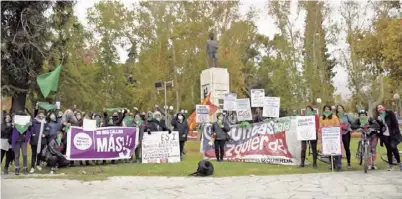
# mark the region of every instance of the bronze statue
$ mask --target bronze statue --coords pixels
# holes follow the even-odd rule
[[[214,34],[211,32],[209,35],[209,40],[207,42],[206,50],[207,54],[209,57],[209,61],[208,66],[209,68],[214,67],[218,67],[217,62],[218,62],[217,53],[218,45],[217,47],[217,42],[218,41],[214,40]]]

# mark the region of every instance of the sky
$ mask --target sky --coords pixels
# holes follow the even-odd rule
[[[253,7],[257,9],[259,14],[255,22],[257,26],[259,33],[266,35],[270,38],[272,38],[274,34],[280,32],[275,25],[273,18],[268,15],[266,7],[267,0],[240,0],[241,4],[240,9],[241,14],[246,14],[250,7]],[[336,75],[333,79],[334,84],[336,89],[336,94],[341,94],[344,99],[348,98],[351,93],[347,87],[348,81],[348,77],[346,72],[344,68],[337,66],[335,69]],[[79,0],[75,6],[74,11],[80,22],[86,25],[87,23],[86,17],[87,9],[93,6],[97,2],[100,0]],[[345,41],[340,40],[336,46],[328,46],[329,52],[334,52],[332,56],[336,56],[336,49],[343,49],[347,48]],[[302,30],[304,29],[304,17],[299,17],[294,22],[296,28]],[[124,63],[127,58],[127,52],[121,48],[118,48],[118,53],[120,57],[120,61]],[[336,11],[332,13],[331,19],[336,20],[340,18],[339,15]],[[292,19],[296,19],[296,7],[294,6],[292,11]],[[334,6],[340,5],[340,1],[331,1],[330,3]],[[124,4],[129,5],[134,1],[126,0],[121,0]],[[293,0],[294,4],[296,2]]]

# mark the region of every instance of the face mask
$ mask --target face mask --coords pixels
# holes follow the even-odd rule
[[[386,112],[385,111],[381,111],[380,114],[380,116],[384,119],[386,115]]]
[[[56,116],[52,114],[51,116],[50,114],[50,120],[55,121],[56,121]]]
[[[11,121],[11,119],[9,118],[7,118],[5,119],[6,123],[10,123]]]
[[[113,125],[113,119],[109,119],[108,123],[109,125]]]
[[[342,111],[338,111],[338,115],[339,117],[343,117],[344,116],[344,112]]]
[[[101,121],[99,120],[101,119],[96,119],[96,125],[99,126],[100,126]]]
[[[224,120],[223,119],[223,116],[219,116],[218,119],[220,121]]]
[[[183,116],[179,115],[178,118],[179,120],[183,120],[184,119]]]
[[[307,116],[313,116],[314,114],[314,112],[310,110],[309,109],[306,113]]]
[[[359,120],[360,120],[360,124],[362,125],[366,125],[368,122],[368,117],[360,117]]]
[[[323,112],[324,116],[329,117],[331,114],[332,116],[332,111],[325,111]]]
[[[58,135],[56,139],[56,141],[59,145],[60,144],[62,140],[62,136]]]
[[[81,118],[81,115],[78,115],[76,116],[77,120],[81,120],[82,116]]]

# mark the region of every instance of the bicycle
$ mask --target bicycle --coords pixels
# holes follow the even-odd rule
[[[381,155],[381,159],[388,164],[389,164],[387,153],[386,152]],[[395,165],[399,165],[398,164],[394,156],[392,156],[393,160],[393,161],[392,165],[397,166]],[[402,151],[399,151],[400,157],[402,157]]]
[[[372,157],[372,150],[370,147],[370,142],[371,134],[372,134],[378,131],[377,130],[372,128],[367,127],[363,127],[356,130],[357,132],[361,132],[361,139],[358,143],[358,145],[356,155],[357,160],[358,158],[359,165],[362,165],[363,163],[364,173],[367,173],[368,169],[368,163],[371,157],[371,162],[373,162]]]

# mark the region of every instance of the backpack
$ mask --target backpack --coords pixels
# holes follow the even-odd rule
[[[203,177],[213,175],[214,171],[214,167],[213,167],[212,163],[206,160],[201,160],[200,162],[199,160],[197,171],[193,173],[188,176],[199,176]]]

